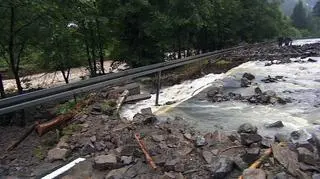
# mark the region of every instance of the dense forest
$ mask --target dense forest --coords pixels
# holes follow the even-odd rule
[[[280,9],[281,1],[275,0],[132,0],[58,0],[54,1],[42,0],[0,0],[0,65],[8,70],[16,80],[18,91],[23,92],[20,77],[27,70],[32,71],[61,71],[67,84],[71,67],[87,66],[92,76],[104,74],[103,62],[107,59],[122,61],[133,67],[151,64],[170,59],[181,58],[195,54],[202,53],[235,45],[244,42],[250,43],[273,39],[280,36],[298,37],[304,35],[310,35],[317,31],[318,18],[314,16],[320,15],[320,3],[316,5],[314,13],[308,13],[300,1],[295,8],[291,18],[284,15]]]

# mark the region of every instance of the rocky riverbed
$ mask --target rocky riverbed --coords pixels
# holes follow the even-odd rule
[[[271,112],[263,109],[274,107],[281,109],[304,105],[313,110],[318,110],[316,97],[313,104],[305,103],[299,95],[310,98],[314,95],[313,85],[317,85],[316,79],[311,79],[308,84],[303,81],[313,75],[320,60],[314,57],[289,59],[283,58],[285,53],[289,54],[316,53],[319,45],[315,44],[306,46],[280,49],[274,46],[251,50],[255,54],[247,60],[262,60],[255,62],[248,62],[226,73],[233,74],[237,72],[231,79],[223,74],[216,75],[209,74],[192,81],[186,81],[172,87],[163,89],[160,98],[160,102],[163,106],[154,107],[154,95],[148,100],[123,106],[122,117],[113,114],[114,108],[109,101],[114,94],[110,95],[105,92],[98,94],[99,98],[84,109],[67,124],[40,137],[34,132],[13,151],[6,151],[7,147],[27,129],[12,126],[0,128],[0,149],[5,152],[0,154],[0,177],[33,178],[50,177],[49,172],[55,174],[59,168],[76,159],[82,161],[57,178],[180,178],[238,178],[241,174],[245,178],[318,178],[320,171],[319,154],[320,148],[320,126],[315,125],[299,129],[290,128],[290,132],[284,129],[291,126],[286,117],[267,118],[279,112]],[[247,120],[242,119],[240,115],[231,117],[225,112],[224,117],[229,119],[225,121],[220,121],[221,127],[206,122],[206,130],[202,130],[186,116],[177,113],[163,114],[159,115],[158,109],[165,111],[175,106],[179,109],[182,104],[191,98],[193,102],[205,100],[208,105],[225,106],[218,111],[230,109],[230,103],[249,106],[245,114],[252,116]],[[246,169],[263,155],[263,160],[258,169]],[[275,72],[276,67],[291,64],[289,70],[279,73]],[[201,114],[201,110],[194,105],[187,109],[194,114]],[[140,140],[145,144],[145,148],[141,148],[135,137],[136,133],[140,136]],[[145,157],[144,149],[152,159],[157,169],[150,165],[149,159]],[[231,54],[229,58],[238,58],[239,54],[250,54],[242,51]],[[262,73],[247,70],[256,63],[260,64],[259,68],[253,69]],[[263,51],[273,53],[274,57],[266,56],[262,59]],[[296,83],[295,90],[288,90],[284,87]],[[288,71],[296,70],[294,80]],[[301,118],[295,118],[291,122],[299,124]],[[266,130],[272,130],[273,134],[263,135]],[[233,114],[237,115],[240,109],[236,106]],[[232,125],[235,130],[228,130],[228,125]],[[219,113],[214,112],[215,117],[219,118]],[[268,69],[271,73],[265,73],[264,68]],[[212,120],[208,113],[207,120]],[[279,84],[281,88],[274,88]],[[199,116],[200,123],[203,116]],[[296,90],[302,90],[301,94]],[[254,116],[256,120],[250,120]],[[276,55],[281,56],[274,59]],[[269,154],[271,148],[273,153]]]
[[[221,131],[216,131],[208,133],[202,133],[194,129],[179,117],[160,122],[152,113],[150,108],[144,109],[139,113],[135,115],[133,121],[126,121],[116,120],[104,113],[96,114],[96,108],[91,107],[87,114],[77,116],[63,131],[63,136],[57,140],[55,133],[48,133],[42,140],[42,146],[49,142],[54,142],[48,148],[33,154],[37,159],[18,158],[15,152],[2,156],[0,171],[2,176],[13,176],[19,178],[35,178],[43,176],[62,166],[67,162],[80,157],[86,159],[58,177],[61,178],[162,178],[237,178],[243,174],[244,178],[296,178],[315,178],[319,176],[320,126],[312,131],[295,131],[289,136],[277,135],[272,138],[264,138],[258,134],[257,127],[247,123],[239,126],[238,131],[228,135]],[[139,134],[146,147],[147,152],[155,163],[156,169],[152,169],[134,136]],[[247,169],[251,164],[262,156],[271,147],[274,153],[264,159],[260,169]],[[25,150],[25,154],[20,154],[21,157],[31,155],[25,145],[32,141],[26,140],[23,145],[18,147],[17,151]],[[275,129],[283,126],[279,121],[267,126]],[[35,140],[36,136],[31,135],[29,139]]]

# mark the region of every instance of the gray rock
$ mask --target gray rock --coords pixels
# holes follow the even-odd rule
[[[290,150],[288,146],[287,145],[283,145],[273,144],[272,146],[272,150],[274,158],[284,167],[285,167],[287,172],[294,176],[298,175],[297,174],[297,170],[299,167],[298,157],[296,152]]]
[[[260,98],[261,98],[261,102],[264,104],[269,104],[270,102],[271,97],[266,95],[261,95]]]
[[[249,167],[247,163],[243,161],[241,157],[239,156],[241,155],[238,155],[231,160],[233,160],[236,167],[242,171],[243,170],[247,169]]]
[[[106,144],[103,143],[105,142],[100,141],[102,142],[96,142],[95,145],[95,149],[98,151],[102,151],[106,148]]]
[[[176,101],[169,101],[164,104],[166,105],[171,105],[176,103]]]
[[[288,142],[289,141],[289,137],[287,135],[279,133],[278,132],[275,136],[275,141],[278,142]]]
[[[169,135],[166,139],[166,143],[168,147],[172,148],[176,148],[177,147],[180,145],[180,138],[173,135]]]
[[[90,140],[92,143],[96,142],[96,136],[92,136],[91,138],[90,136]]]
[[[240,85],[242,87],[249,87],[251,85],[251,81],[246,78],[241,78]]]
[[[263,94],[270,97],[276,97],[276,92],[275,92],[271,90],[268,90],[263,93]]]
[[[81,152],[81,155],[87,155],[95,152],[95,148],[94,145],[93,145],[89,142],[90,143],[86,143],[82,148],[80,152]]]
[[[56,148],[65,149],[69,149],[70,147],[66,141],[66,138],[64,137],[62,137],[56,147]]]
[[[105,179],[119,179],[123,178],[123,177],[126,172],[130,167],[131,166],[127,166],[122,168],[111,170],[105,177]]]
[[[153,114],[151,108],[150,107],[148,108],[141,109],[141,114],[147,114],[152,115]]]
[[[263,94],[262,93],[262,90],[258,87],[255,88],[255,93],[259,95]]]
[[[246,79],[251,80],[255,79],[255,76],[253,74],[249,73],[244,73],[242,77],[244,78],[248,78]]]
[[[276,97],[270,97],[270,101],[268,101],[272,104],[276,104],[278,102],[278,98]]]
[[[202,136],[197,136],[196,141],[196,146],[198,147],[205,146],[207,143],[204,137]]]
[[[67,155],[68,157],[69,151],[70,150],[65,149],[55,148],[48,151],[48,156],[47,156],[49,161],[64,160],[66,160]]]
[[[221,88],[217,87],[212,87],[207,93],[207,97],[211,98],[216,96],[218,94],[222,93],[222,92]]]
[[[266,173],[261,169],[248,169],[244,170],[243,174],[243,178],[246,179],[266,179]]]
[[[135,145],[125,145],[121,147],[119,152],[121,156],[133,156],[136,152],[137,150],[137,146]]]
[[[214,178],[225,178],[233,169],[233,161],[230,160],[230,159],[223,157],[222,157],[218,159],[220,160],[216,160],[213,164],[209,166],[209,170],[211,171],[211,177]]]
[[[185,133],[184,136],[186,139],[191,140],[192,140],[192,135],[189,133]]]
[[[284,127],[284,125],[282,121],[276,121],[276,122],[266,125],[266,128],[280,128]]]
[[[297,148],[302,147],[307,149],[311,152],[314,152],[315,150],[314,146],[310,143],[307,141],[299,141],[295,143]]]
[[[240,127],[239,127],[237,132],[240,134],[242,133],[255,134],[257,133],[257,127],[252,125],[253,124],[247,123],[243,123],[245,124],[240,125]]]
[[[129,156],[121,156],[121,162],[126,165],[131,164],[133,161],[133,157],[131,156],[127,157]]]
[[[265,148],[270,148],[271,146],[274,142],[275,141],[271,138],[263,138],[261,142],[261,146]]]
[[[185,167],[184,163],[180,162],[179,162],[175,165],[174,170],[174,171],[179,172],[184,172],[185,168]]]
[[[95,168],[99,170],[116,169],[120,167],[120,166],[122,166],[117,163],[117,159],[115,155],[111,154],[107,155],[102,155],[95,157],[94,162],[94,168]]]
[[[278,96],[277,101],[278,103],[284,105],[288,103],[288,101],[279,97]]]
[[[251,96],[248,100],[248,102],[253,103],[258,103],[258,99],[254,96]]]
[[[308,62],[317,62],[317,60],[310,58],[309,57]]]
[[[134,121],[140,122],[146,125],[148,124],[152,124],[156,122],[157,120],[156,116],[152,114],[146,114],[136,113],[138,114],[134,115],[133,120]]]
[[[256,134],[252,134],[242,133],[241,135],[240,133],[241,144],[244,145],[248,146],[254,143],[260,142],[262,139],[262,138],[260,135]]]
[[[153,158],[156,165],[159,166],[164,166],[164,165],[166,162],[166,158],[165,157],[167,156],[161,155],[157,155],[152,157]]]
[[[174,171],[175,170],[175,166],[178,164],[179,160],[180,159],[175,159],[171,160],[167,160],[165,164],[164,163],[164,167],[165,171]]]
[[[164,136],[162,135],[152,135],[152,139],[156,142],[160,142],[164,140]]]
[[[320,174],[318,173],[319,174],[316,173],[312,175],[312,179],[320,179]]]
[[[315,166],[317,163],[316,158],[313,153],[308,150],[308,149],[302,147],[298,147],[300,148],[297,148],[298,154],[298,160],[299,162],[303,162],[307,164]]]
[[[260,154],[260,148],[250,148],[248,149],[247,149],[245,154],[242,157],[244,162],[245,161],[247,163],[252,163],[258,159]]]
[[[202,154],[203,157],[205,161],[209,164],[211,163],[213,158],[213,154],[211,152],[207,151],[203,151]]]
[[[275,179],[289,179],[289,177],[285,172],[281,172],[281,173],[276,174],[274,178]]]

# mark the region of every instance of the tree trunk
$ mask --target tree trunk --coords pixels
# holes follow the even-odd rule
[[[1,73],[0,76],[0,90],[1,98],[5,98],[6,97],[5,94],[3,82]]]
[[[90,72],[91,76],[94,76],[94,71],[90,55],[90,51],[89,47],[88,42],[89,41],[85,40],[86,51],[87,55],[87,59]]]
[[[68,68],[66,73],[64,69],[62,69],[60,70],[62,74],[66,84],[70,83],[69,82],[70,70],[70,68]]]
[[[95,40],[94,33],[92,27],[90,28],[91,40],[91,54],[93,62],[93,67],[94,75],[96,75],[97,69],[96,59],[95,50]]]
[[[181,59],[181,44],[180,35],[178,35],[178,59]]]
[[[104,64],[104,60],[103,49],[101,40],[102,40],[101,36],[100,27],[99,21],[96,19],[97,30],[99,42],[99,50],[100,62],[101,70],[102,74],[105,74]]]
[[[15,58],[15,50],[14,37],[15,19],[15,11],[14,7],[11,7],[11,11],[10,28],[9,47],[9,49],[10,65],[12,72],[13,72],[17,87],[19,94],[22,94],[23,90],[19,76],[19,63],[18,59]]]

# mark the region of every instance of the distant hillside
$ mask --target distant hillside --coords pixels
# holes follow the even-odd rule
[[[287,16],[291,16],[292,13],[295,6],[298,2],[300,0],[284,0],[284,2],[281,6],[281,8],[283,11]],[[305,3],[305,5],[309,11],[312,11],[313,6],[314,7],[318,0],[303,0]]]

